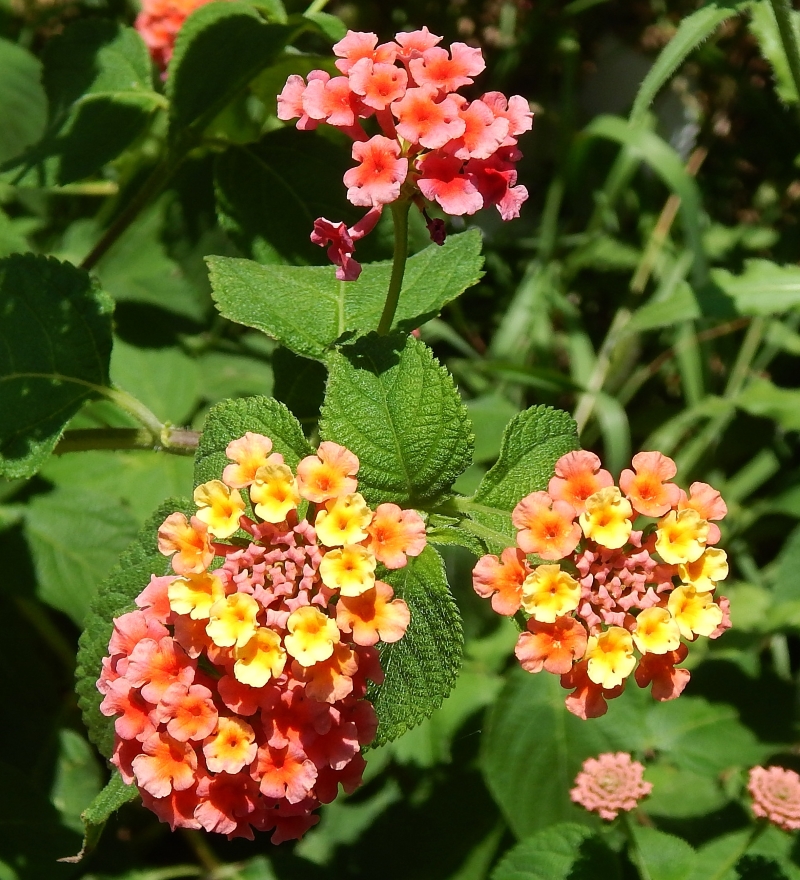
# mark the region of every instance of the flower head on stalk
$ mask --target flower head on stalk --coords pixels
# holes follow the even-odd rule
[[[158,549],[171,558],[174,574],[152,579],[136,600],[137,609],[117,617],[97,686],[102,695],[101,713],[115,717],[115,746],[112,760],[126,782],[138,785],[144,804],[172,827],[193,828],[252,838],[255,831],[271,831],[274,843],[299,837],[318,820],[312,811],[335,798],[340,783],[349,793],[359,785],[364,764],[360,749],[374,738],[378,718],[366,695],[368,682],[383,680],[376,644],[401,640],[410,622],[410,610],[379,577],[378,562],[399,569],[425,548],[425,525],[417,512],[386,504],[372,511],[357,490],[358,457],[344,447],[326,441],[292,471],[265,436],[249,433],[230,442],[223,476],[195,489],[196,516],[171,513],[158,531]],[[300,519],[299,505],[307,505],[307,517]],[[254,518],[245,515],[247,495]]]
[[[593,452],[569,452],[557,461],[546,491],[535,491],[521,499],[512,512],[517,546],[480,558],[473,571],[473,587],[480,596],[491,599],[494,611],[507,616],[525,614],[529,619],[517,642],[516,655],[524,669],[533,673],[545,670],[561,676],[561,685],[572,692],[565,700],[568,710],[585,719],[606,713],[608,700],[619,695],[632,674],[639,687],[651,686],[653,698],[664,701],[679,697],[691,674],[678,666],[687,656],[688,644],[700,637],[718,638],[730,625],[727,599],[713,593],[728,573],[726,552],[712,545],[720,538],[719,528],[705,517],[721,520],[727,510],[718,492],[705,483],[693,483],[688,495],[670,480],[676,475],[675,462],[658,452],[642,452],[633,457],[632,468],[622,471],[619,488]],[[639,515],[652,521],[640,524]]]
[[[623,752],[601,754],[596,758],[590,758],[584,761],[581,771],[576,778],[574,788],[569,792],[572,801],[597,814],[605,820],[614,820],[620,811],[634,810],[639,800],[651,793],[652,784],[643,780],[644,765],[632,759],[631,755]]]
[[[424,215],[433,241],[440,245],[446,240],[443,220],[427,216],[426,202],[437,204],[445,213],[457,216],[472,214],[484,207],[495,206],[504,220],[515,219],[528,195],[526,188],[517,184],[518,137],[532,128],[532,113],[525,98],[489,92],[470,102],[458,90],[471,85],[486,66],[480,50],[456,41],[448,50],[438,45],[442,38],[425,29],[396,35],[395,40],[380,45],[376,34],[351,31],[333,47],[340,76],[332,77],[323,70],[314,70],[305,78],[291,74],[276,101],[279,120],[296,120],[297,129],[310,130],[325,122],[353,138],[352,157],[357,164],[343,175],[348,197],[353,205],[371,208],[363,221],[348,229],[344,223],[318,218],[310,240],[327,248],[340,280],[356,280],[362,268],[353,257],[355,242],[373,228],[384,206],[403,200],[414,202]]]

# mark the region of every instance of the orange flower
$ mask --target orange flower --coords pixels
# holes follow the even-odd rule
[[[511,617],[519,610],[522,599],[522,585],[529,572],[525,562],[525,554],[517,548],[506,548],[499,559],[492,555],[483,556],[476,565],[473,571],[473,587],[476,593],[484,598],[491,598],[492,608],[496,613]]]
[[[172,738],[180,742],[191,740],[203,740],[213,732],[217,725],[218,715],[209,689],[201,685],[192,685],[188,687],[176,682],[164,693],[159,706],[159,721],[167,724],[167,731]]]
[[[283,458],[278,454],[270,454],[273,446],[271,439],[265,436],[251,432],[246,432],[244,436],[230,442],[226,448],[226,455],[234,464],[227,465],[223,472],[223,482],[233,488],[239,489],[248,487],[254,482],[258,469],[262,466],[269,463],[283,463]]]
[[[563,455],[555,464],[555,475],[549,482],[547,491],[551,498],[568,502],[579,514],[584,512],[586,499],[601,489],[612,486],[614,482],[610,472],[600,468],[600,458],[589,451],[580,450]]]
[[[353,640],[357,645],[370,646],[375,644],[380,640],[387,643],[398,641],[404,635],[410,621],[410,614],[407,604],[401,599],[393,599],[393,590],[389,585],[377,580],[374,588],[356,597],[340,597],[337,607],[336,623],[344,633],[352,633]]]
[[[681,644],[677,649],[663,654],[644,654],[640,660],[634,674],[635,679],[640,688],[644,688],[652,683],[651,691],[653,698],[659,701],[665,701],[676,699],[682,692],[688,683],[690,676],[689,670],[675,668],[678,663],[683,662],[689,652],[687,644]]]
[[[336,623],[316,606],[307,605],[299,608],[291,613],[286,623],[289,633],[284,640],[286,650],[301,666],[309,666],[329,658],[333,653],[335,644],[340,641],[340,633]]]
[[[344,644],[334,644],[334,652],[329,659],[305,667],[294,661],[291,673],[299,680],[306,683],[306,693],[310,698],[323,702],[333,703],[346,697],[353,691],[353,677],[358,671],[358,659],[354,651]]]
[[[681,496],[678,506],[678,510],[691,509],[696,510],[702,519],[707,521],[714,520],[721,520],[727,515],[727,507],[719,492],[709,485],[701,482],[691,483],[689,497],[681,489]],[[716,544],[720,539],[720,528],[710,521],[706,543],[710,545]]]
[[[561,676],[561,686],[567,689],[574,688],[574,692],[565,699],[566,708],[573,714],[585,720],[602,716],[608,711],[607,700],[620,696],[624,688],[624,683],[614,688],[604,688],[600,685],[593,682],[588,675],[588,664],[586,660],[582,660],[574,665],[571,670]]]
[[[338,444],[329,441],[325,441],[320,444],[316,455],[306,457],[298,464],[297,471],[298,488],[301,496],[315,503],[337,498],[341,495],[355,493],[357,486],[356,474],[359,468],[359,461],[356,455]]]
[[[180,742],[163,732],[153,734],[142,743],[143,754],[136,755],[132,763],[137,785],[156,798],[166,797],[173,790],[180,791],[190,788],[195,782],[195,772],[197,768],[197,756],[190,743]]]
[[[183,513],[175,512],[166,518],[158,530],[158,549],[165,556],[173,555],[172,564],[174,570],[178,575],[201,574],[206,570],[213,560],[214,556],[209,537],[208,526],[194,515],[189,522]]]
[[[285,798],[291,804],[299,803],[307,797],[317,779],[318,772],[313,762],[307,759],[303,750],[291,741],[285,748],[273,748],[267,744],[259,748],[256,772],[260,780],[260,791],[268,798]]]
[[[368,526],[369,546],[377,559],[389,569],[399,569],[407,564],[407,556],[417,557],[426,545],[425,523],[415,510],[404,510],[394,503],[385,503],[378,506],[374,513],[372,521]]]
[[[248,723],[237,717],[220,717],[217,733],[207,738],[203,745],[203,751],[208,769],[214,773],[224,772],[234,774],[251,764],[256,756],[257,746],[253,729]]]
[[[628,469],[622,471],[619,482],[620,487],[638,513],[651,517],[660,517],[676,506],[680,498],[681,491],[679,487],[666,481],[671,479],[677,474],[677,468],[673,460],[656,451],[639,453],[633,457],[632,464],[636,473]]]
[[[515,654],[524,670],[533,673],[539,672],[543,669],[554,674],[565,674],[572,668],[573,661],[578,660],[584,655],[587,643],[586,629],[574,618],[567,616],[556,618],[555,623],[542,623],[530,618],[527,624],[527,631],[520,634],[515,650]]]
[[[545,560],[558,560],[563,558],[574,550],[581,538],[581,528],[575,521],[576,509],[567,502],[559,500],[554,501],[546,492],[535,492],[525,497],[517,504],[512,513],[512,523],[519,531],[517,535],[518,546],[526,553],[533,553]]]
[[[157,704],[170,685],[177,681],[188,687],[194,680],[195,672],[194,664],[180,647],[168,635],[157,641],[150,639],[143,639],[136,646],[130,656],[125,676],[135,687],[142,687],[142,696],[151,703]]]

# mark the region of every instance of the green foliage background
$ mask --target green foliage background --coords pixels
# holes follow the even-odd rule
[[[635,861],[654,880],[800,878],[800,851],[792,836],[771,828],[749,847],[751,820],[743,787],[747,767],[770,760],[797,767],[797,690],[800,665],[800,99],[771,1],[473,0],[392,3],[334,2],[306,17],[300,3],[213,3],[194,15],[182,33],[166,88],[132,27],[136,5],[118,0],[0,0],[0,259],[0,364],[0,624],[5,668],[0,687],[0,880],[166,880],[170,878],[496,880],[635,877]],[[192,458],[169,453],[174,427],[204,430],[194,477],[211,478],[229,437],[259,424],[292,459],[323,438],[359,446],[365,494],[427,509],[432,547],[393,583],[431,628],[385,653],[397,676],[376,698],[383,725],[361,790],[322,809],[321,823],[297,844],[279,846],[172,834],[129,797],[88,738],[74,690],[74,668],[90,668],[104,636],[103,610],[125,608],[153,548],[136,535],[165,499],[191,493]],[[584,723],[566,712],[556,678],[523,674],[512,660],[516,631],[473,594],[469,576],[477,552],[500,550],[511,533],[508,511],[520,494],[545,486],[552,460],[578,444],[598,451],[617,474],[639,448],[674,456],[683,486],[702,479],[720,488],[730,507],[722,538],[731,558],[732,632],[691,649],[692,683],[680,700],[659,705],[632,685],[602,719]],[[481,45],[489,61],[479,89],[522,94],[536,106],[534,132],[521,140],[520,180],[531,193],[519,220],[505,225],[493,211],[452,222],[446,247],[431,247],[420,217],[411,220],[412,255],[392,337],[374,338],[392,255],[390,222],[358,246],[365,274],[350,287],[334,282],[323,251],[307,242],[313,218],[355,219],[340,182],[350,147],[334,133],[299,133],[274,118],[274,98],[288,75],[330,65],[330,45],[349,27],[389,36],[425,24],[435,33]],[[644,806],[653,826],[634,825],[632,843],[571,803],[568,791],[584,758],[620,748],[644,761],[655,790]],[[129,447],[76,452],[74,429],[124,428]],[[130,405],[131,396],[146,406],[162,430],[158,451]],[[385,409],[399,445],[391,450],[375,428],[375,405]],[[91,854],[78,863],[55,862],[82,849],[86,808]],[[117,223],[126,229],[106,250],[96,246]],[[93,695],[82,685],[79,701],[90,717]]]

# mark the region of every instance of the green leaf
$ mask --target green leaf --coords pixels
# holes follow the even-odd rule
[[[213,403],[231,397],[261,395],[269,396],[273,388],[273,369],[268,363],[258,358],[219,352],[208,352],[201,357],[198,363],[201,373],[202,396]]]
[[[214,300],[221,314],[231,320],[263,331],[300,355],[322,360],[334,343],[347,333],[364,333],[377,328],[384,305],[391,272],[391,262],[366,264],[358,281],[337,282],[334,267],[262,265],[246,260],[209,256],[208,263]],[[440,312],[443,306],[457,297],[481,278],[481,237],[476,229],[459,235],[450,236],[444,246],[431,245],[408,260],[393,328],[409,332]]]
[[[473,440],[468,415],[449,373],[440,365],[426,345],[413,337],[396,334],[383,338],[373,334],[330,355],[330,375],[320,425],[320,435],[347,447],[360,458],[359,489],[370,503],[389,501],[406,506],[430,506],[445,497],[457,476],[470,465]]]
[[[739,313],[743,315],[764,315],[784,313],[800,304],[800,267],[793,265],[780,265],[767,260],[746,260],[743,274],[737,276],[723,269],[714,269],[711,274],[712,279],[732,298]]]
[[[91,802],[81,814],[81,818],[84,836],[83,844],[79,854],[61,861],[78,862],[95,848],[100,839],[107,820],[123,805],[136,799],[139,793],[135,785],[129,785],[124,783],[118,771],[114,769],[108,783],[96,795]]]
[[[59,752],[51,794],[51,801],[61,815],[62,824],[79,833],[83,833],[82,813],[95,798],[103,787],[101,770],[94,749],[80,734],[67,728],[58,730]]]
[[[171,512],[180,511],[187,515],[194,513],[195,506],[185,499],[171,499],[162,505],[139,532],[135,540],[122,554],[117,564],[96,592],[87,615],[84,630],[80,638],[76,672],[76,690],[85,725],[91,739],[106,758],[111,756],[114,743],[114,721],[98,711],[103,696],[97,690],[96,683],[101,671],[102,659],[108,654],[108,645],[113,629],[113,619],[135,608],[134,600],[150,582],[151,575],[164,576],[171,570],[169,559],[159,552],[157,546],[157,529]]]
[[[736,405],[753,416],[772,419],[783,429],[787,431],[800,431],[800,391],[794,389],[780,388],[765,378],[755,378],[747,386],[735,399]]]
[[[47,99],[40,82],[41,64],[35,56],[20,46],[5,39],[0,39],[0,119],[4,120],[0,133],[0,165],[18,155],[21,151],[41,137],[46,123],[47,109]]]
[[[493,461],[499,456],[503,436],[508,423],[518,414],[519,408],[513,404],[505,397],[495,392],[467,401],[466,405],[475,431],[475,444],[474,459],[476,463]]]
[[[689,875],[688,880],[741,880],[741,876],[734,867],[746,849],[752,835],[752,830],[748,828],[713,839],[699,848],[696,854],[694,871]]]
[[[688,282],[683,281],[677,285],[673,294],[664,300],[652,300],[636,310],[630,320],[624,328],[623,333],[633,333],[673,326],[682,322],[699,318],[702,313],[694,291]]]
[[[208,414],[196,456],[194,481],[196,485],[215,479],[220,479],[223,469],[230,462],[225,453],[228,443],[249,431],[267,436],[272,440],[274,451],[281,453],[289,467],[294,468],[303,457],[313,454],[313,450],[304,437],[301,426],[286,406],[273,398],[261,397],[251,397],[224,401],[211,409]]]
[[[409,606],[411,621],[405,636],[397,643],[381,645],[380,654],[385,676],[383,684],[372,689],[369,698],[373,703],[379,719],[378,731],[373,746],[378,746],[394,740],[432,714],[442,703],[454,686],[460,667],[463,648],[463,636],[459,612],[448,586],[443,561],[433,547],[426,547],[420,556],[411,559],[405,568],[388,572],[382,577]]]
[[[546,489],[549,479],[553,476],[555,462],[565,453],[579,448],[576,425],[566,412],[543,406],[535,406],[519,414],[509,423],[504,434],[498,461],[487,473],[472,500],[465,509],[472,520],[497,533],[497,538],[481,533],[492,553],[507,546],[501,542],[504,536],[514,541],[516,531],[511,522],[511,513],[518,502],[529,493]]]
[[[635,122],[640,121],[657,94],[690,54],[702,43],[725,21],[737,15],[745,4],[741,3],[715,2],[711,1],[705,4],[702,8],[683,18],[675,34],[659,56],[640,86],[630,114],[630,121]]]
[[[31,551],[37,576],[37,594],[42,601],[67,614],[79,627],[83,622],[96,589],[112,568],[120,553],[135,537],[138,524],[134,515],[114,498],[83,490],[57,490],[49,494],[36,496],[29,504],[25,522],[25,535]]]
[[[693,271],[696,284],[699,288],[707,281],[708,270],[702,238],[700,220],[702,213],[702,203],[698,183],[687,171],[681,158],[674,148],[653,132],[643,127],[630,124],[619,118],[610,116],[601,116],[594,119],[584,130],[586,137],[603,137],[616,142],[623,146],[636,158],[650,166],[668,188],[681,199],[680,211],[688,244],[694,254]]]
[[[115,339],[110,368],[111,377],[115,384],[131,394],[147,406],[160,420],[183,425],[194,411],[200,394],[200,372],[197,362],[177,348],[152,349],[135,347]]]
[[[86,19],[70,24],[62,35],[55,37],[45,48],[43,80],[49,103],[48,123],[43,137],[19,157],[0,167],[3,179],[15,185],[37,187],[57,186],[86,178],[115,158],[143,133],[155,109],[163,105],[163,98],[152,90],[151,63],[146,46],[136,31],[102,19]]]
[[[330,141],[314,133],[285,128],[269,133],[256,146],[230,148],[218,158],[215,167],[215,185],[220,219],[223,227],[243,253],[261,263],[329,264],[325,249],[313,244],[309,237],[317,217],[335,218],[351,225],[360,215],[346,200],[342,177],[352,163],[349,153]]]
[[[790,534],[784,543],[777,561],[777,569],[773,583],[773,594],[777,602],[787,602],[797,600],[800,596],[800,527],[796,527]]]
[[[491,880],[599,880],[614,880],[621,876],[617,857],[606,845],[601,838],[585,826],[563,823],[543,830],[524,840],[507,853],[491,874]]]
[[[653,789],[646,802],[646,811],[650,815],[681,819],[697,817],[707,813],[711,813],[723,807],[729,799],[716,778],[680,769],[668,762],[659,761],[655,763],[649,763],[646,769],[645,778],[653,784]],[[691,798],[685,795],[691,790]]]
[[[567,692],[561,688],[558,677],[547,673],[533,675],[515,668],[503,692],[488,714],[483,733],[481,763],[484,780],[517,837],[522,838],[556,822],[576,822],[583,825],[598,826],[596,818],[570,801],[569,792],[584,760],[614,748],[617,744],[609,735],[606,726],[584,721],[569,713],[563,703]]]
[[[638,856],[645,867],[650,880],[688,880],[695,866],[696,855],[692,847],[682,839],[650,827],[641,826],[631,822],[632,830]]]
[[[94,285],[88,274],[66,263],[34,255],[14,255],[0,261],[0,439],[0,475],[11,477],[29,476],[36,472],[55,446],[66,424],[87,398],[96,396],[108,382],[108,369],[111,346],[111,326],[112,300]]]
[[[750,20],[747,26],[757,40],[762,54],[772,68],[776,91],[781,101],[788,105],[796,105],[800,102],[786,53],[772,6],[770,2],[758,2],[750,4]],[[800,13],[791,9],[790,15],[794,32],[795,43],[800,42]]]
[[[304,18],[314,23],[323,35],[333,42],[337,42],[345,37],[347,31],[347,27],[341,19],[331,14],[320,11],[312,11],[304,14]]]
[[[260,71],[269,66],[283,48],[290,31],[285,25],[266,24],[251,5],[241,2],[207,4],[194,11],[185,21],[179,32],[168,70],[167,95],[170,101],[170,133],[173,138],[186,137],[188,143],[198,137],[231,100],[237,96]]]

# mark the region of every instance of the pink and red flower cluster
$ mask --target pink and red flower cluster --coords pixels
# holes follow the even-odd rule
[[[730,626],[727,598],[713,602],[715,586],[729,574],[726,553],[715,546],[721,536],[717,524],[728,511],[719,493],[706,483],[692,483],[688,494],[671,481],[677,471],[674,461],[658,452],[640,452],[620,477],[618,488],[595,454],[581,450],[560,457],[546,492],[535,492],[520,500],[511,517],[517,532],[516,547],[480,558],[473,572],[473,587],[480,596],[491,599],[493,610],[509,617],[522,610],[529,619],[514,652],[524,669],[532,673],[544,670],[560,675],[562,686],[573,691],[566,699],[567,709],[584,719],[604,715],[608,699],[620,695],[631,672],[640,688],[652,685],[652,697],[662,701],[677,698],[688,683],[690,671],[675,667],[687,657],[687,644],[700,636],[716,638]],[[638,516],[645,520],[638,529],[633,528]]]
[[[753,798],[752,809],[756,817],[764,818],[786,831],[795,831],[800,829],[800,776],[795,771],[777,766],[765,767],[755,766],[749,771],[748,790]]]
[[[574,787],[570,792],[570,799],[590,811],[596,812],[602,818],[609,821],[615,819],[620,811],[630,811],[636,808],[638,801],[652,792],[652,784],[643,780],[644,766],[640,763],[633,760],[630,754],[622,752],[601,754],[596,758],[590,758],[583,762],[581,771],[576,778]]]
[[[278,99],[278,117],[283,120],[298,119],[297,129],[310,130],[324,122],[341,130],[353,139],[352,157],[359,164],[344,175],[348,199],[355,205],[371,209],[354,228],[321,218],[315,222],[312,242],[328,248],[328,256],[337,266],[339,280],[356,280],[361,268],[353,258],[355,242],[373,228],[385,204],[409,197],[424,211],[424,200],[437,203],[448,215],[472,214],[484,207],[495,206],[504,220],[515,218],[528,195],[525,186],[517,185],[518,137],[532,128],[532,114],[524,97],[490,92],[470,102],[457,91],[472,84],[486,66],[480,49],[456,42],[448,51],[438,45],[442,39],[425,29],[397,34],[393,42],[379,44],[375,33],[350,32],[333,47],[340,76],[331,77],[326,71],[313,70],[306,80],[296,74],[289,77]],[[445,228],[441,220],[428,220],[432,240],[442,245]],[[362,123],[373,118],[380,132],[370,135]]]
[[[318,820],[312,810],[336,797],[340,783],[348,793],[360,784],[364,762],[359,750],[374,738],[378,719],[366,695],[368,680],[378,683],[383,679],[376,644],[401,640],[410,621],[409,607],[375,576],[378,563],[390,570],[403,567],[426,546],[424,523],[418,514],[388,503],[371,510],[357,490],[358,458],[344,447],[325,441],[292,472],[266,436],[249,433],[227,445],[228,464],[221,478],[195,488],[196,514],[188,518],[179,511],[168,516],[158,531],[159,551],[170,557],[174,575],[153,578],[136,600],[137,609],[117,617],[97,687],[103,695],[100,711],[116,718],[113,761],[125,781],[138,785],[144,804],[170,825],[252,838],[254,830],[273,831],[273,843],[299,837]],[[246,515],[245,490],[253,515]],[[306,518],[299,519],[300,507],[307,506]]]

